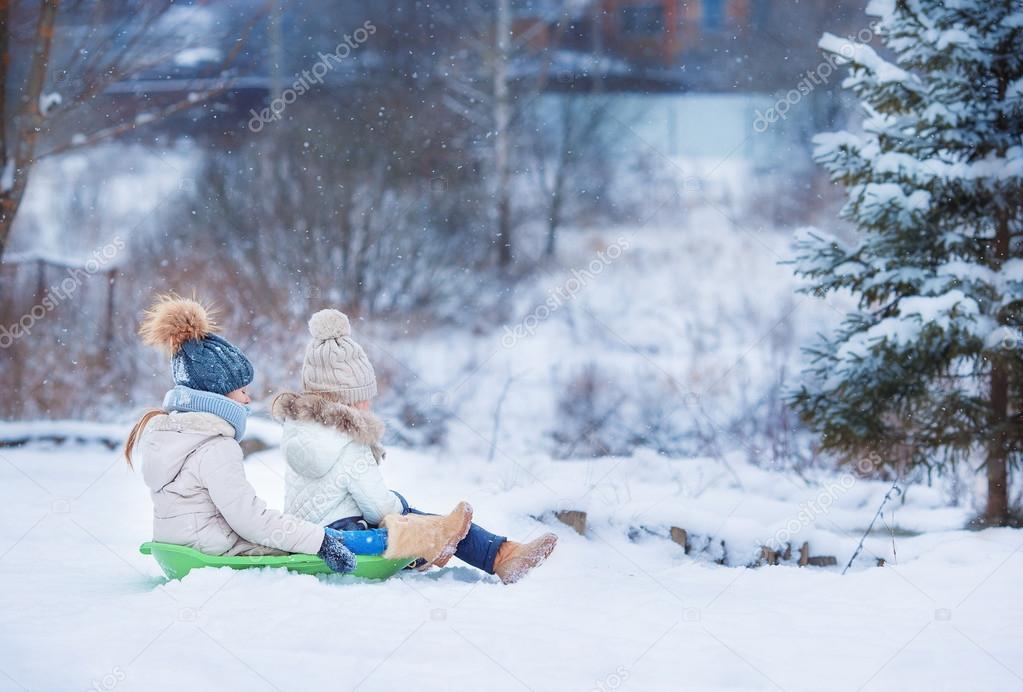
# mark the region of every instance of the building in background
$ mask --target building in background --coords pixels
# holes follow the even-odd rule
[[[842,0],[795,3],[778,0],[594,0],[578,3],[522,1],[516,5],[515,34],[527,38],[533,51],[559,49],[591,57],[595,74],[578,75],[582,78],[604,77],[603,87],[612,90],[643,91],[726,91],[770,92],[791,87],[803,70],[813,67],[822,58],[815,42],[824,30],[839,34],[855,34],[865,23],[864,0]],[[573,63],[584,64],[577,56]],[[562,56],[560,62],[573,62]]]

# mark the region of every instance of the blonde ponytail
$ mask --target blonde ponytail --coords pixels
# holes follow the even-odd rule
[[[132,453],[134,448],[137,444],[141,435],[145,428],[152,419],[157,416],[166,414],[166,411],[159,409],[149,409],[134,426],[130,432],[125,443],[124,450],[124,455],[129,467],[133,469],[132,458]]]

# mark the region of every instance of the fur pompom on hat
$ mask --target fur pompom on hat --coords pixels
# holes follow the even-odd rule
[[[157,297],[156,301],[146,312],[139,333],[144,343],[162,350],[169,356],[176,354],[185,342],[201,339],[219,330],[206,308],[196,300],[181,298],[172,294],[165,294]]]
[[[144,343],[159,348],[171,357],[174,384],[223,395],[251,384],[254,374],[251,363],[242,352],[225,339],[214,334],[218,329],[207,308],[196,300],[183,298],[172,294],[159,295],[145,315],[139,333]]]
[[[353,405],[361,401],[368,401],[377,395],[375,371],[361,346],[351,338],[351,325],[347,315],[335,309],[326,309],[316,313],[309,319],[309,329],[312,339],[306,350],[302,372],[303,391],[312,394],[326,394],[342,403]]]

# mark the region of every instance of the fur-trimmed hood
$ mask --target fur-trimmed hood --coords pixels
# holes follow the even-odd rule
[[[380,442],[385,427],[371,412],[308,393],[284,393],[275,398],[271,406],[273,417],[283,423],[281,450],[286,462],[285,483],[285,508],[288,513],[320,525],[351,517],[363,517],[369,524],[378,525],[385,515],[402,513],[403,506],[399,498],[389,490],[378,467],[384,455]]]
[[[286,392],[277,396],[273,401],[271,407],[272,416],[278,421],[294,420],[313,422],[342,432],[358,442],[371,446],[377,456],[378,450],[382,452],[380,441],[384,432],[384,424],[369,410],[361,410],[347,404],[332,402],[321,396],[312,394]]]

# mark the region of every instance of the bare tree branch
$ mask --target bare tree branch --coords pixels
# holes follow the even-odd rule
[[[7,161],[7,113],[6,94],[10,61],[9,48],[9,37],[10,3],[4,0],[0,0],[0,165],[5,166]]]
[[[7,128],[0,136],[0,160],[4,165],[4,186],[0,186],[0,259],[7,244],[14,220],[23,198],[32,166],[39,160],[116,137],[149,123],[164,119],[218,97],[231,87],[232,81],[224,76],[235,62],[251,33],[270,10],[273,0],[267,0],[249,20],[213,75],[206,75],[205,80],[213,79],[213,86],[206,85],[173,102],[137,115],[129,121],[108,125],[87,134],[77,134],[39,154],[36,150],[40,136],[62,130],[60,123],[114,85],[136,74],[162,64],[181,47],[168,48],[155,57],[140,61],[139,49],[159,26],[159,21],[174,4],[168,0],[150,6],[141,21],[137,15],[126,15],[103,36],[97,37],[94,27],[99,24],[101,2],[95,4],[89,30],[70,55],[68,64],[56,71],[60,83],[72,78],[83,85],[76,93],[61,94],[61,102],[47,113],[42,110],[42,95],[52,68],[52,42],[60,0],[42,0],[34,35],[32,61],[23,88],[19,89],[21,100],[13,121],[6,110],[7,106],[0,93],[0,114]],[[0,91],[6,92],[10,75],[8,46],[12,35],[8,2],[0,1],[0,53],[4,57],[0,69]],[[85,47],[89,47],[89,57],[84,67],[74,70],[73,66]],[[129,32],[129,38],[122,43],[114,39],[123,32]]]
[[[140,114],[130,121],[96,131],[86,136],[74,138],[43,153],[37,155],[34,162],[63,153],[76,148],[93,145],[99,142],[114,138],[137,128],[169,117],[175,114],[192,108],[199,104],[210,100],[226,92],[230,87],[230,82],[219,87],[199,93],[191,94],[160,109]]]
[[[14,126],[15,137],[13,162],[5,158],[4,165],[3,185],[0,189],[0,258],[6,245],[15,215],[23,197],[43,115],[40,106],[40,96],[45,83],[47,67],[50,59],[55,20],[60,0],[42,0],[35,35],[35,42],[31,65],[17,112],[17,120]],[[5,124],[7,120],[5,112],[4,117]]]

